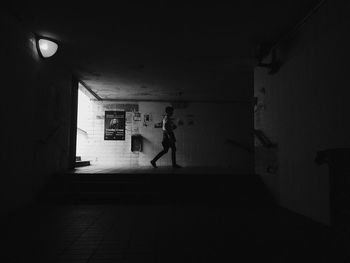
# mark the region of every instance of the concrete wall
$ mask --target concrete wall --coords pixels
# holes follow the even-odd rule
[[[2,93],[1,107],[2,111],[1,136],[1,162],[2,166],[1,191],[1,213],[7,213],[22,205],[30,203],[34,200],[37,194],[53,174],[67,168],[67,159],[69,139],[69,120],[71,76],[60,64],[58,56],[46,61],[39,58],[36,50],[32,32],[11,15],[6,13],[1,13],[0,22],[2,35],[1,46],[1,62],[2,66],[1,79]]]
[[[181,119],[184,125],[179,125],[175,132],[177,139],[177,159],[179,164],[185,166],[209,166],[230,167],[238,172],[249,173],[253,168],[253,154],[227,143],[227,139],[233,139],[251,147],[253,139],[251,131],[253,124],[251,103],[193,103],[189,102],[185,108],[175,109],[174,118],[176,123]],[[82,124],[86,129],[86,134],[78,131],[77,155],[81,155],[83,160],[89,160],[94,164],[120,167],[125,166],[133,167],[142,166],[150,166],[149,161],[161,150],[162,130],[153,126],[162,121],[165,107],[172,104],[163,102],[132,102],[138,106],[142,121],[133,121],[134,112],[126,112],[127,119],[132,121],[126,123],[126,141],[104,141],[104,115],[106,110],[118,110],[117,104],[127,104],[127,102],[109,102],[91,101],[91,106],[87,108],[90,113],[85,116],[86,120]],[[131,134],[141,134],[144,139],[143,152],[131,152]],[[171,165],[170,153],[158,161],[159,166]],[[144,126],[144,114],[152,115],[152,121]]]
[[[268,185],[283,206],[322,222],[329,223],[329,190],[327,165],[317,166],[314,161],[317,151],[329,148],[350,146],[350,128],[348,99],[350,94],[348,73],[349,69],[350,54],[349,27],[350,22],[349,15],[350,9],[348,1],[327,1],[315,15],[310,18],[298,34],[278,48],[277,56],[282,60],[283,64],[277,73],[270,75],[267,69],[261,68],[255,68],[255,96],[259,97],[260,108],[255,114],[255,127],[264,131],[279,146],[271,153],[277,155],[278,170],[276,174],[264,173],[262,175]],[[257,151],[257,161],[260,165],[257,169],[261,171],[261,164],[264,154]],[[272,160],[265,160],[265,165]],[[261,92],[264,87],[266,93]]]

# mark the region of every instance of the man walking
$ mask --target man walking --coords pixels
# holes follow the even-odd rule
[[[172,122],[171,117],[172,116],[174,111],[173,107],[169,106],[167,106],[165,110],[166,114],[162,122],[163,138],[162,142],[163,148],[163,150],[156,155],[153,160],[150,161],[150,162],[154,168],[157,168],[156,161],[168,152],[169,148],[171,148],[172,152],[172,165],[174,168],[178,168],[182,167],[180,166],[176,163],[176,147],[175,145],[176,139],[173,131],[178,127]]]

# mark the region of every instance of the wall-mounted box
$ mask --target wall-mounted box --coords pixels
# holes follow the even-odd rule
[[[135,134],[131,136],[131,151],[134,152],[142,152],[143,139],[142,135],[138,134]]]

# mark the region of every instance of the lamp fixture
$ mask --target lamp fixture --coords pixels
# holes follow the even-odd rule
[[[58,43],[54,40],[48,37],[36,36],[36,46],[40,57],[44,58],[48,58],[54,55],[57,51],[58,47]]]

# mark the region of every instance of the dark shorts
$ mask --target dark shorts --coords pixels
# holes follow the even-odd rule
[[[167,150],[170,148],[172,148],[172,150],[176,150],[175,144],[175,140],[176,141],[174,136],[169,137],[165,132],[163,135],[163,137],[162,144],[164,149]]]

